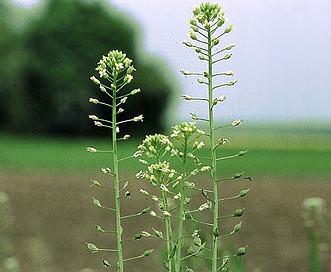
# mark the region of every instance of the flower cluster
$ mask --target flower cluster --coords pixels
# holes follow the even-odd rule
[[[126,57],[126,54],[121,51],[115,50],[114,51],[110,51],[107,55],[108,56],[103,56],[101,60],[98,63],[98,65],[96,69],[99,73],[100,78],[104,78],[110,80],[116,80],[117,75],[120,73],[125,71],[126,73],[124,80],[126,83],[130,83],[133,78],[132,73],[135,69],[131,64],[132,60]]]

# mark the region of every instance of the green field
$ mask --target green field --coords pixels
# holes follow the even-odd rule
[[[244,156],[239,158],[228,160],[222,162],[224,175],[231,175],[238,172],[243,172],[247,175],[257,178],[318,179],[330,180],[331,172],[331,129],[320,126],[299,125],[295,126],[281,125],[276,126],[266,125],[253,125],[248,128],[232,128],[223,131],[220,135],[229,138],[231,144],[220,150],[220,156],[235,154],[242,149],[250,151]],[[93,171],[103,167],[109,166],[110,154],[106,153],[91,154],[85,151],[85,147],[92,146],[101,149],[109,149],[107,140],[95,139],[84,139],[33,137],[23,137],[4,134],[0,134],[0,149],[2,154],[0,158],[0,168],[17,170],[34,169],[69,171]],[[140,141],[132,139],[120,145],[121,156],[128,156],[134,152]],[[132,159],[129,165],[134,172],[140,169],[136,159]]]

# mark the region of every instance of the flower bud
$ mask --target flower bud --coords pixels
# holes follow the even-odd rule
[[[128,135],[127,133],[125,136],[124,134],[123,140],[128,140],[130,137],[129,133]]]
[[[141,89],[140,88],[132,90],[130,94],[133,95],[137,94],[137,93],[141,92]]]
[[[126,102],[128,98],[127,96],[122,98],[121,97],[120,103],[122,104],[126,103]]]
[[[86,149],[88,152],[95,153],[97,152],[97,149],[92,147],[87,147]]]
[[[170,217],[172,215],[167,211],[163,211],[163,215],[167,217]]]
[[[104,86],[100,85],[100,89],[102,92],[106,92],[106,88]]]
[[[232,44],[228,46],[224,49],[227,50],[231,50],[235,45],[236,44]]]
[[[90,78],[95,84],[100,85],[100,81],[94,76],[90,77]]]
[[[182,95],[182,99],[183,98],[186,100],[192,100],[192,97],[187,95]]]
[[[230,24],[224,31],[224,33],[230,33],[234,28],[232,24]]]
[[[223,59],[226,60],[231,58],[232,54],[228,54],[224,56]]]
[[[193,40],[197,40],[197,38],[195,34],[191,31],[188,32],[190,33],[188,33],[190,38]]]
[[[126,72],[127,74],[131,74],[134,70],[135,72],[135,68],[133,66],[129,66]]]
[[[191,73],[191,72],[184,70],[179,71],[184,75],[190,75]]]
[[[228,86],[232,86],[238,82],[237,80],[232,80],[231,82],[230,80],[227,84]]]
[[[99,120],[99,118],[95,115],[89,115],[89,118],[93,120],[94,121]]]
[[[237,120],[233,121],[231,125],[233,126],[237,126],[241,124],[243,121],[240,119],[235,119]]]
[[[186,41],[183,41],[183,44],[189,47],[192,47],[193,46],[190,42]]]
[[[89,98],[89,102],[94,104],[98,104],[99,102],[99,100],[94,98]]]

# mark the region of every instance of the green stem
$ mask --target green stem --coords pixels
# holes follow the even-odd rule
[[[115,200],[116,217],[115,222],[116,220],[116,234],[118,258],[118,272],[124,272],[123,256],[122,241],[122,231],[121,220],[120,197],[120,192],[119,175],[119,171],[118,148],[117,142],[116,121],[116,115],[117,111],[116,104],[116,88],[113,89],[112,106],[112,125],[113,123],[112,132],[113,155],[113,165],[115,177],[114,175]],[[116,77],[114,77],[114,83],[116,83]]]
[[[218,222],[219,214],[218,197],[217,174],[216,152],[216,148],[214,148],[215,139],[214,124],[213,101],[213,80],[212,73],[213,75],[212,44],[212,34],[209,28],[207,33],[208,39],[208,89],[209,111],[209,126],[211,149],[211,153],[212,165],[211,174],[213,190],[213,201],[214,205],[213,220],[213,231],[212,254],[212,272],[217,272],[218,245],[218,241],[216,233],[218,233]]]
[[[172,247],[172,234],[170,218],[171,217],[165,216],[164,221],[165,219],[166,231],[166,240],[167,258],[167,263],[169,271],[173,271],[173,257],[171,257]],[[168,211],[168,207],[167,200],[166,192],[162,191],[162,199],[163,207],[165,211]]]
[[[184,148],[183,165],[183,169],[182,173],[183,175],[183,179],[180,183],[179,191],[180,193],[180,201],[179,212],[178,233],[177,245],[176,256],[175,271],[177,272],[181,271],[181,253],[182,247],[183,227],[183,223],[185,218],[184,215],[184,199],[185,201],[184,192],[186,179],[187,177],[186,172],[186,168],[187,148],[187,140],[189,140],[185,138]]]
[[[318,244],[318,233],[315,231],[313,226],[309,226],[308,228],[308,232],[310,245],[309,253],[310,251],[310,272],[319,272],[321,271],[320,266],[320,260]]]

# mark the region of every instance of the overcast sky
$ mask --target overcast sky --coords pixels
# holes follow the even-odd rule
[[[235,86],[224,90],[227,100],[217,114],[221,117],[240,118],[253,121],[258,120],[274,120],[279,121],[296,120],[331,121],[331,0],[224,0],[222,1],[210,1],[220,3],[230,23],[234,24],[236,30],[230,33],[223,45],[234,43],[233,58],[226,63],[224,67],[219,67],[220,71],[229,70],[234,70],[235,74],[234,78],[239,80]],[[144,46],[147,51],[162,57],[166,62],[180,82],[183,94],[197,95],[202,92],[201,87],[192,77],[186,78],[179,73],[181,69],[197,71],[203,69],[192,50],[182,45],[182,40],[188,40],[188,19],[192,17],[192,8],[202,2],[195,0],[111,0],[111,4],[133,16],[143,29],[144,33]],[[186,101],[181,104],[176,116],[181,118],[194,111],[199,115],[204,115],[203,111],[197,109],[197,105]],[[15,0],[15,2],[34,3],[38,0]],[[224,94],[220,92],[217,96]]]

